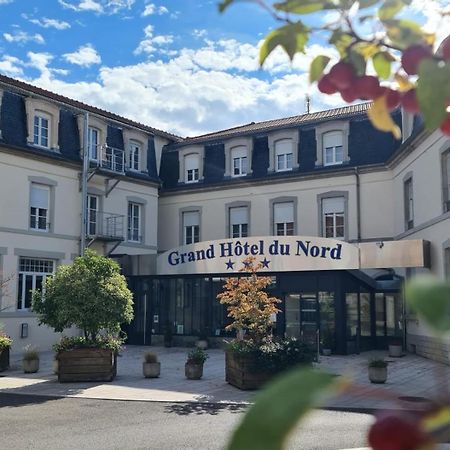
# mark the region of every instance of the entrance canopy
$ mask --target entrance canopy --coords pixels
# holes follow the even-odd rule
[[[263,266],[262,271],[271,272],[283,272],[329,270],[344,270],[378,268],[411,267],[429,267],[429,242],[422,240],[409,240],[376,242],[353,244],[333,239],[307,236],[266,236],[259,237],[227,239],[201,242],[172,249],[158,256],[157,265],[157,275],[213,274],[238,272],[243,266],[243,261],[250,256],[254,256]]]

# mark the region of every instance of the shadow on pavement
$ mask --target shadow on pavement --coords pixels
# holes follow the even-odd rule
[[[0,408],[9,407],[19,407],[28,405],[39,404],[45,403],[51,401],[59,400],[62,398],[58,397],[32,395],[28,395],[8,393],[0,393]]]
[[[226,404],[196,403],[192,403],[180,404],[178,403],[176,404],[167,405],[164,412],[170,414],[176,414],[182,416],[190,415],[192,414],[199,415],[206,414],[213,415],[217,415],[223,411],[228,411],[234,413],[240,413],[245,412],[249,405],[235,404]]]

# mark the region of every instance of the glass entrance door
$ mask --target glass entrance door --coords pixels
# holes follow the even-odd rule
[[[306,342],[315,345],[317,341],[317,332],[319,324],[318,304],[316,293],[300,293],[302,294],[292,293],[285,296],[285,326],[286,336],[289,337],[301,338]]]
[[[300,338],[300,311],[299,307],[300,301],[300,294],[288,294],[285,298],[285,327],[286,337],[291,337]]]

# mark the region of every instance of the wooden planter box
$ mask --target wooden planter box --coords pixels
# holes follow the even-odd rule
[[[252,390],[261,388],[266,383],[275,376],[271,373],[263,372],[257,368],[256,358],[252,355],[241,355],[227,350],[226,355],[226,381],[230,384],[242,390]]]
[[[117,356],[112,350],[91,348],[81,348],[61,352],[57,355],[58,361],[58,382],[112,381],[115,377],[117,372]]]
[[[1,372],[8,369],[9,368],[10,354],[10,347],[5,347],[1,349],[0,350],[0,372]]]

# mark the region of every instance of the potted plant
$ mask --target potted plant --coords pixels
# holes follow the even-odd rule
[[[85,256],[76,258],[72,265],[60,266],[53,277],[47,277],[45,285],[45,298],[40,291],[35,291],[33,295],[32,310],[38,314],[39,323],[47,325],[60,332],[67,328],[76,327],[82,331],[82,336],[70,337],[63,337],[59,343],[54,346],[58,361],[58,380],[62,382],[83,381],[112,381],[116,375],[117,354],[123,342],[120,332],[121,324],[131,322],[133,315],[132,294],[127,286],[125,278],[120,272],[120,266],[112,259],[98,255],[90,250],[86,250]]]
[[[196,343],[196,347],[202,349],[202,350],[206,350],[208,348],[209,344],[207,334],[207,329],[203,329],[198,335],[198,339]]]
[[[373,359],[369,361],[368,367],[368,371],[369,379],[371,383],[381,384],[386,382],[387,378],[387,362],[383,359]]]
[[[144,355],[143,370],[143,374],[145,378],[156,378],[160,376],[160,362],[158,362],[158,359],[156,354],[152,352],[146,352]]]
[[[398,337],[394,338],[390,338],[388,346],[389,352],[389,356],[392,357],[401,357],[403,354],[403,346],[402,339]]]
[[[24,349],[23,359],[22,361],[23,369],[24,373],[34,373],[38,372],[39,368],[39,354],[37,348],[31,345],[27,345]]]
[[[164,345],[167,349],[168,348],[172,347],[173,335],[172,325],[171,325],[170,321],[166,321],[164,331]]]
[[[203,375],[203,367],[204,363],[209,356],[205,351],[199,348],[195,348],[188,353],[187,361],[185,365],[185,375],[187,379],[196,380],[200,379]]]
[[[325,356],[330,356],[332,352],[332,350],[334,346],[334,337],[331,331],[332,330],[327,329],[325,330],[324,330],[321,342],[322,346],[322,354]]]
[[[0,331],[0,372],[9,369],[10,353],[10,348],[12,344],[12,339],[4,333]]]

